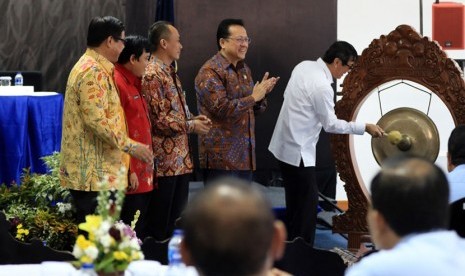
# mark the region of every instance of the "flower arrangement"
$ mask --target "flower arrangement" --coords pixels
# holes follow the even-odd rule
[[[59,175],[59,153],[55,153],[50,156],[43,157],[44,162],[49,170],[49,174],[31,174],[28,169],[24,169],[20,184],[4,185],[0,185],[0,210],[4,212],[11,225],[10,230],[11,235],[22,242],[31,242],[32,239],[37,239],[42,241],[48,246],[58,250],[71,250],[76,238],[78,229],[73,218],[73,211],[71,207],[71,197],[68,190],[60,186]]]
[[[87,238],[83,235],[78,236],[73,249],[73,254],[77,259],[77,265],[80,266],[85,263],[93,263],[97,272],[111,273],[125,270],[131,261],[145,259],[140,247],[141,242],[137,237],[134,228],[138,218],[139,213],[136,213],[134,220],[129,227],[121,221],[115,221],[119,216],[124,197],[124,193],[123,189],[112,189],[108,190],[101,190],[97,198],[98,203],[96,215],[88,215],[84,223],[79,224],[79,228],[88,234]],[[108,178],[99,184],[105,187],[110,187]],[[117,178],[127,177],[123,169]]]

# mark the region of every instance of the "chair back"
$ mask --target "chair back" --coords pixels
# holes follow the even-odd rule
[[[145,238],[141,248],[146,260],[154,260],[159,262],[164,265],[168,265],[168,244],[170,240],[171,239],[167,239],[163,241],[158,241],[156,240],[152,237],[149,237]]]
[[[286,246],[283,258],[275,263],[275,267],[288,272],[296,276],[304,276],[308,275],[317,276],[343,276],[346,267],[341,257],[336,253],[327,250],[315,249],[304,241],[302,237],[298,237],[292,241],[286,242]]]

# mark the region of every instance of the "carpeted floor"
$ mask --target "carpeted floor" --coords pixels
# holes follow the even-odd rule
[[[338,234],[333,234],[331,229],[328,227],[327,223],[318,224],[315,237],[315,242],[314,247],[316,248],[325,249],[329,250],[335,247],[343,248],[347,248],[347,240]],[[270,201],[278,217],[284,214],[285,207],[285,203],[284,188],[280,187],[267,187],[260,184],[254,182],[253,185],[263,192]],[[203,190],[203,182],[190,182],[190,187],[189,198],[202,188]],[[331,224],[330,218],[332,214],[326,213],[324,211],[319,213],[319,217]]]

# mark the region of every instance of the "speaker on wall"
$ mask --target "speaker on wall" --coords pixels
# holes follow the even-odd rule
[[[465,49],[465,7],[462,3],[448,2],[442,2],[436,1],[432,6],[432,39],[437,41],[442,46],[444,50],[453,49]]]

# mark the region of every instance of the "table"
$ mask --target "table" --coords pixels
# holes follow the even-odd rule
[[[79,271],[73,268],[71,264],[63,262],[44,262],[40,264],[7,265],[0,265],[0,276],[10,276],[12,275],[21,276],[80,276]],[[163,265],[156,261],[145,260],[131,262],[124,274],[126,276],[165,276],[169,266]],[[186,267],[183,272],[183,275],[188,276],[198,276],[197,270],[193,267]]]
[[[56,151],[60,151],[62,126],[63,102],[63,95],[53,92],[32,92],[25,90],[21,91],[10,92],[0,91],[0,183],[12,184],[12,182],[19,183],[21,174],[24,168],[30,167],[31,172],[36,173],[46,173],[47,169],[40,158],[51,154]]]

